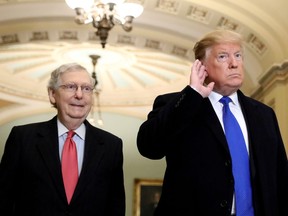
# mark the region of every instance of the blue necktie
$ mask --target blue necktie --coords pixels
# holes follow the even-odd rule
[[[234,179],[235,200],[236,206],[236,216],[254,216],[254,213],[252,201],[252,193],[250,177],[249,158],[241,128],[240,127],[235,117],[230,110],[229,106],[230,98],[224,96],[219,100],[223,105],[223,122],[225,131],[226,139],[228,143],[229,148],[232,160],[232,168]]]

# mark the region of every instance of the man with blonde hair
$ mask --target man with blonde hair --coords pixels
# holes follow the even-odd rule
[[[167,165],[163,183],[162,194],[154,215],[159,216],[175,215],[184,216],[229,216],[233,215],[242,216],[288,216],[288,170],[287,157],[274,110],[264,104],[246,96],[240,91],[244,78],[244,68],[243,64],[244,48],[244,42],[240,34],[227,30],[217,30],[207,34],[194,45],[195,60],[192,67],[189,83],[182,91],[158,96],[154,102],[152,111],[148,114],[148,118],[140,127],[137,139],[138,151],[145,157],[152,159],[160,159],[165,157]]]

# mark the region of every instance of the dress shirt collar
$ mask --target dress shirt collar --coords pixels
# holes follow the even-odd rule
[[[83,140],[85,140],[85,134],[86,130],[85,125],[83,122],[76,130],[73,131]],[[58,137],[59,137],[68,132],[69,130],[62,124],[58,118],[57,119],[58,133]]]
[[[209,96],[209,99],[212,104],[213,105],[214,105],[219,102],[219,101],[223,96],[218,93],[217,93],[213,91],[212,91]],[[235,93],[234,93],[231,95],[229,95],[229,98],[231,98],[232,102],[235,106],[240,107],[238,99],[238,95],[236,91]]]

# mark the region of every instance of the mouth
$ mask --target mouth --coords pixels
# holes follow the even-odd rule
[[[78,107],[83,108],[85,106],[81,104],[69,104],[74,107]]]
[[[229,74],[229,77],[241,77],[241,74],[237,73],[232,73],[234,74]]]

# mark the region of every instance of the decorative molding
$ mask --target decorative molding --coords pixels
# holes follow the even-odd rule
[[[172,14],[177,14],[179,9],[180,4],[178,0],[158,0],[155,8],[160,11]]]
[[[77,31],[59,31],[59,39],[62,40],[78,40],[78,36]]]
[[[286,61],[281,64],[282,65],[274,65],[259,79],[259,83],[262,85],[264,85],[277,77],[280,78],[281,76],[281,80],[286,79],[287,79],[288,75],[288,61]]]
[[[177,56],[179,56],[185,58],[187,56],[188,50],[188,49],[180,47],[174,46],[171,53]]]
[[[117,40],[118,43],[131,45],[135,45],[135,39],[128,35],[118,35]]]
[[[276,83],[274,82],[287,82],[288,80],[288,61],[286,61],[281,64],[282,65],[275,65],[270,68],[261,78],[260,76],[259,82],[260,86],[251,94],[251,97],[256,99],[260,100],[267,90],[268,89]]]
[[[263,56],[266,51],[267,51],[267,47],[265,43],[258,37],[255,34],[251,33],[248,36],[247,41],[248,45],[254,50],[254,52],[261,56]]]
[[[39,100],[43,101],[47,101],[48,100],[48,96],[46,94],[46,96],[38,94],[35,90],[34,92],[29,92],[22,89],[19,89],[11,88],[2,84],[0,84],[0,92],[2,92],[10,94],[16,96],[27,98]]]
[[[39,31],[35,31],[37,32],[32,32],[32,37],[31,35],[30,41],[44,41],[49,40],[48,33],[47,31],[41,31],[43,32]]]
[[[16,33],[12,34],[3,35],[1,36],[0,45],[4,45],[8,44],[19,43],[19,41],[18,34]]]
[[[150,48],[159,50],[160,48],[160,41],[153,40],[151,39],[147,39],[145,45],[146,48]]]
[[[228,19],[229,18],[221,17],[219,21],[218,22],[217,26],[218,28],[230,30],[239,32],[240,27],[239,24],[233,21]]]
[[[200,23],[208,24],[210,22],[211,14],[208,9],[206,9],[192,5],[191,5],[188,10],[186,16],[186,17],[195,21],[202,22]]]

